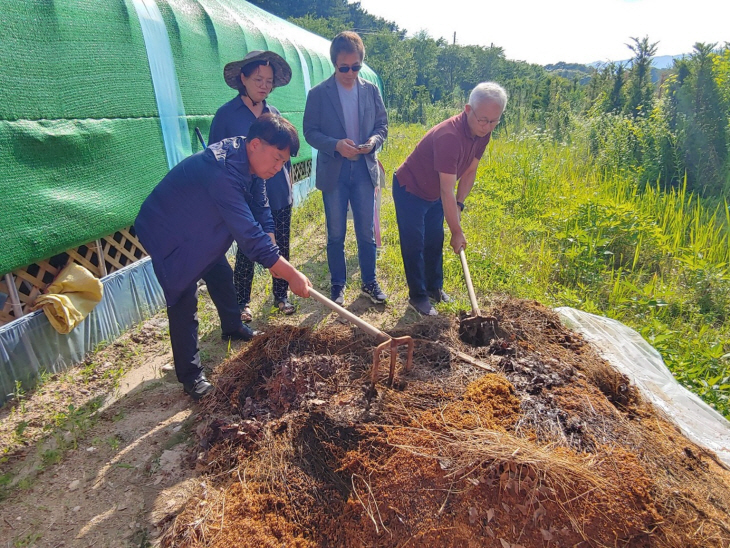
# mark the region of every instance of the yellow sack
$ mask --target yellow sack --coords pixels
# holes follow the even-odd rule
[[[101,281],[85,268],[75,263],[70,263],[59,274],[47,290],[48,294],[43,294],[37,297],[34,311],[42,307],[44,312],[51,324],[59,333],[66,334],[79,325],[102,298],[103,288]]]

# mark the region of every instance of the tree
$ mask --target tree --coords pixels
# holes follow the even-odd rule
[[[445,45],[443,38],[437,41],[430,37],[426,31],[423,30],[418,32],[408,41],[412,52],[416,68],[416,85],[431,89],[436,79],[436,66],[439,49]],[[433,92],[431,96],[433,99]]]
[[[468,49],[458,45],[453,44],[451,45],[445,45],[440,51],[437,60],[437,71],[438,77],[444,98],[451,101],[459,101],[463,102],[463,97],[465,88],[462,84],[468,76],[472,70],[473,61],[473,57]]]
[[[647,115],[651,111],[654,93],[654,89],[651,80],[651,66],[653,58],[656,53],[658,42],[650,43],[647,36],[641,39],[632,36],[633,44],[625,44],[633,52],[634,56],[631,61],[631,65],[628,73],[626,91],[626,100],[623,106],[623,111],[635,117],[643,113]]]
[[[308,14],[302,17],[295,17],[289,18],[289,21],[296,25],[306,29],[331,41],[338,33],[348,29],[352,26],[350,22],[334,18],[327,18],[317,17]]]
[[[468,83],[466,87],[470,89],[480,82],[501,80],[505,75],[505,60],[503,48],[493,46],[489,47],[477,46],[465,46],[473,60],[472,67],[472,73],[467,75]]]
[[[404,40],[394,33],[387,31],[383,31],[373,34],[368,34],[363,37],[366,49],[366,60],[369,66],[379,74],[383,83],[385,105],[395,109],[402,113],[411,108],[411,95],[416,78],[416,69],[412,52]]]
[[[625,69],[623,64],[613,64],[613,63],[608,66],[613,71],[612,78],[612,86],[608,98],[605,112],[621,112],[624,104],[623,93],[622,93],[625,82]]]
[[[626,73],[624,65],[620,63],[609,63],[599,69],[589,85],[588,94],[592,102],[591,111],[594,115],[604,113],[619,113],[623,111],[624,99],[624,86],[626,82]]]
[[[306,21],[306,16],[310,16],[315,19],[325,19],[347,23],[346,29],[361,32],[386,30],[397,33],[402,38],[404,34],[395,23],[372,15],[362,9],[359,2],[349,3],[345,0],[298,0],[294,2],[290,0],[250,0],[253,4],[269,12],[282,18]]]
[[[680,143],[690,185],[705,194],[718,195],[726,190],[727,162],[728,155],[727,144],[728,111],[723,102],[713,71],[716,44],[696,43],[688,64],[689,74],[684,80],[683,85],[677,91],[677,128],[680,134]]]

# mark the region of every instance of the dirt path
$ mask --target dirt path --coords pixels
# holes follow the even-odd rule
[[[201,449],[198,445],[199,407],[184,395],[173,371],[166,370],[172,360],[164,311],[132,329],[105,348],[89,356],[86,361],[61,373],[42,378],[38,388],[28,393],[18,392],[14,401],[0,409],[0,547],[143,547],[153,545],[164,523],[177,513],[191,491],[198,489],[196,460]],[[327,292],[321,229],[300,211],[294,229],[300,236],[291,252],[306,268],[310,277],[323,292]],[[328,313],[315,303],[299,300],[299,313],[287,318],[269,313],[270,277],[259,275],[254,281],[254,327],[259,329],[281,322],[316,326]],[[203,290],[199,310],[202,364],[212,370],[244,345],[237,343],[229,346],[221,341],[217,313]],[[368,310],[367,315],[376,325],[393,320],[381,310]],[[352,293],[347,300],[352,311],[361,314],[368,308]],[[315,207],[312,214],[319,220],[321,212]]]
[[[25,414],[29,419],[56,404],[67,408],[68,397],[77,402],[72,411],[67,411],[64,426],[44,438],[16,449],[4,464],[6,476],[12,474],[11,486],[0,508],[0,536],[10,546],[54,547],[59,546],[99,547],[146,546],[159,532],[158,526],[183,503],[195,482],[195,444],[190,441],[196,418],[196,407],[183,395],[173,373],[162,369],[171,357],[164,334],[165,322],[158,316],[101,353],[107,364],[112,364],[136,338],[145,349],[135,355],[135,363],[118,381],[117,389],[104,395],[104,380],[84,382],[70,373],[51,380],[25,402]],[[79,401],[79,396],[91,397],[86,404]],[[75,394],[55,399],[67,390]],[[96,412],[84,413],[96,407]]]

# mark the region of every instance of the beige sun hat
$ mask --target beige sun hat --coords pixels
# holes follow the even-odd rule
[[[279,87],[287,85],[291,79],[292,71],[288,63],[279,55],[271,51],[254,50],[250,52],[241,60],[228,63],[224,69],[224,78],[226,83],[232,88],[238,90],[241,82],[240,77],[242,67],[256,61],[264,61],[274,68],[274,87]]]

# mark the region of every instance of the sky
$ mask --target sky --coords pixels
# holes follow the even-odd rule
[[[722,43],[730,40],[730,0],[503,0],[499,1],[479,0],[359,0],[362,8],[372,14],[394,22],[410,36],[420,30],[425,30],[434,38],[444,37],[450,44],[456,31],[456,44],[502,47],[508,59],[525,61],[542,65],[563,61],[581,63],[619,61],[633,57],[626,44],[632,42],[631,37],[649,37],[650,43],[658,42],[656,55],[675,55],[692,52],[694,42]]]

